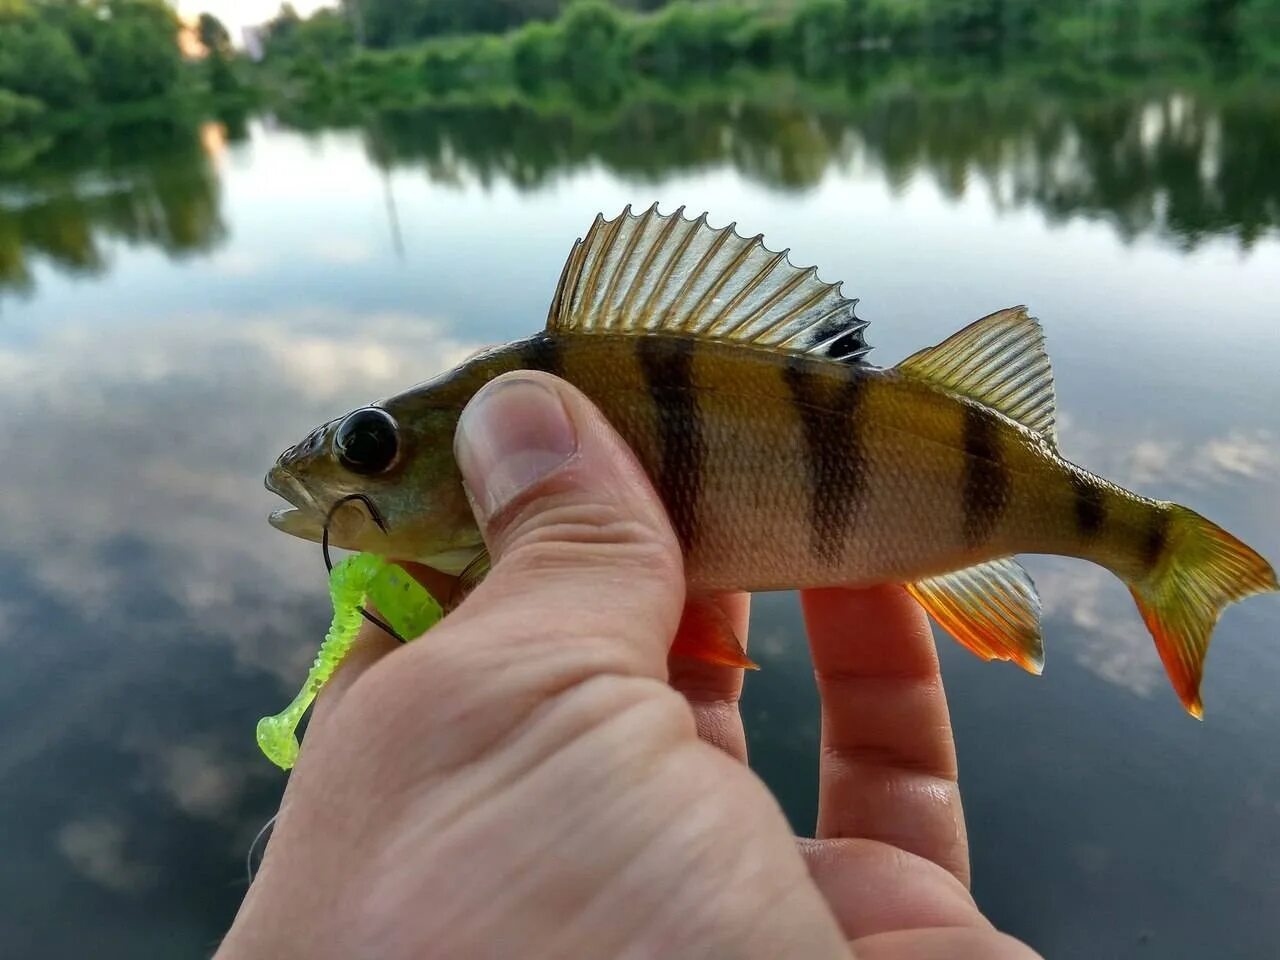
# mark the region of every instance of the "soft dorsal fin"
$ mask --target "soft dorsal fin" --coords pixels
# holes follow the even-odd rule
[[[1018,306],[994,313],[971,324],[937,345],[918,352],[900,363],[897,369],[983,403],[1040,434],[1056,446],[1056,407],[1052,372],[1039,322],[1028,314],[1026,307]]]
[[[857,301],[843,297],[839,285],[819,281],[815,268],[799,269],[787,260],[787,251],[773,252],[764,247],[761,236],[742,238],[733,224],[717,229],[708,226],[706,213],[694,220],[684,217],[684,206],[664,217],[654,205],[640,215],[633,214],[629,206],[611,221],[599,215],[584,239],[576,242],[564,269],[548,315],[547,331],[582,333],[668,333],[752,345],[846,361],[858,361],[869,349],[861,334],[866,324],[854,315]]]
[[[1011,660],[1031,673],[1041,674],[1044,661],[1040,624],[1041,604],[1033,582],[1023,567],[1014,559],[1006,558],[907,585],[907,589],[952,637],[984,660]]]

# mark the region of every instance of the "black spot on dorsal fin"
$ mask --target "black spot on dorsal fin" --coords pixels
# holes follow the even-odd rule
[[[864,333],[868,323],[856,316],[855,310],[858,300],[854,300],[849,312],[849,317],[833,317],[825,321],[813,331],[812,341],[819,345],[815,352],[830,359],[846,362],[860,362],[870,348],[865,339]]]

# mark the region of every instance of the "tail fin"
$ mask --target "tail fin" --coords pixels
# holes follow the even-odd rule
[[[1187,508],[1172,504],[1161,508],[1168,511],[1167,544],[1152,573],[1141,581],[1128,584],[1150,632],[1174,688],[1188,712],[1199,719],[1203,714],[1200,691],[1203,664],[1214,625],[1228,604],[1254,594],[1280,589],[1273,569],[1261,556],[1230,534]]]

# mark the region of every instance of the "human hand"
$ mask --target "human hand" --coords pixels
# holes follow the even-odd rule
[[[741,672],[674,661],[669,686],[667,656],[685,598],[680,553],[662,509],[633,455],[585,398],[554,378],[522,374],[493,384],[467,409],[457,451],[496,563],[490,576],[440,626],[403,648],[370,632],[321,697],[264,862],[219,953],[220,958],[631,957],[1026,958],[1034,955],[987,926],[964,889],[966,857],[947,719],[926,622],[901,591],[813,592],[804,598],[824,695],[820,840],[796,844],[773,797],[743,762],[745,743],[736,704]],[[745,636],[746,598],[730,598],[725,608]],[[839,625],[865,615],[860,638],[839,637]]]
[[[802,602],[822,708],[817,838],[796,840],[814,881],[834,913],[858,960],[917,960],[923,958],[1029,960],[1037,955],[1020,943],[996,933],[969,895],[969,856],[950,720],[929,622],[922,609],[900,586],[884,586],[863,590],[834,589],[802,591]],[[746,740],[738,705],[743,671],[672,658],[669,681],[689,699],[701,736],[746,763]],[[733,621],[745,637],[747,597],[733,597]]]

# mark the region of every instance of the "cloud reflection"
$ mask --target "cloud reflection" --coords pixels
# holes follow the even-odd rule
[[[367,316],[330,309],[304,309],[242,318],[207,312],[108,326],[85,322],[36,329],[27,342],[0,346],[0,445],[10,452],[0,493],[0,573],[7,578],[0,632],[9,667],[0,680],[0,782],[21,784],[21,796],[0,809],[17,823],[43,819],[33,860],[62,862],[101,891],[146,896],[215,925],[239,894],[232,884],[249,840],[274,803],[281,779],[253,748],[253,720],[280,707],[302,676],[327,617],[323,571],[315,547],[281,536],[264,523],[275,499],[261,488],[261,475],[279,451],[317,423],[451,367],[478,347],[444,319],[395,311]],[[1124,588],[1107,573],[1077,561],[1051,561],[1035,570],[1046,606],[1051,649],[1077,658],[1102,679],[1148,696],[1165,684],[1156,655]],[[1128,483],[1149,470],[1191,477],[1205,495],[1251,484],[1275,467],[1276,437],[1261,428],[1242,426],[1196,441],[1142,436],[1113,425],[1105,435],[1068,427],[1069,449],[1088,452],[1083,462]],[[775,665],[800,664],[795,634],[763,604],[756,644]],[[789,751],[808,735],[782,711],[751,718]],[[81,886],[59,877],[22,894],[14,911]],[[92,770],[92,791],[68,791],[68,771]]]
[[[154,759],[161,789],[171,798],[178,809],[191,816],[202,819],[218,820],[234,813],[251,776],[262,772],[256,764],[250,768],[245,761],[227,758],[218,746],[192,742],[186,743],[149,745],[147,756]]]
[[[158,870],[152,865],[141,863],[130,858],[126,850],[128,837],[124,827],[119,823],[103,818],[68,822],[57,833],[57,848],[76,872],[89,881],[117,893],[137,893],[153,886],[158,876]]]
[[[166,575],[150,587],[198,616],[224,606],[242,586],[300,589],[302,572],[283,562],[289,543],[267,530],[263,518],[272,497],[261,489],[261,476],[276,454],[318,422],[449,368],[477,346],[454,338],[439,321],[397,313],[358,318],[309,310],[289,316],[235,322],[213,315],[110,331],[86,325],[54,329],[36,344],[0,350],[0,400],[10,414],[0,426],[0,445],[23,453],[10,462],[0,498],[0,520],[6,532],[4,549],[31,564],[38,582],[60,601],[94,617],[110,616],[114,599],[137,572],[127,562],[104,564],[104,546],[143,535]],[[253,628],[241,620],[236,634]]]
[[[1062,558],[1037,558],[1034,565],[1034,579],[1042,600],[1048,658],[1067,645],[1058,642],[1057,629],[1064,624],[1070,628],[1069,655],[1091,672],[1105,681],[1142,697],[1149,697],[1164,684],[1164,673],[1150,637],[1126,589],[1110,572],[1087,562]]]
[[[1139,487],[1170,479],[1190,489],[1203,489],[1241,481],[1256,481],[1264,479],[1280,468],[1280,444],[1274,434],[1264,429],[1233,429],[1222,435],[1210,437],[1197,443],[1174,439],[1144,439],[1132,447],[1122,468],[1132,484]]]
[[[1280,467],[1280,441],[1270,430],[1259,427],[1234,427],[1199,440],[1162,436],[1125,437],[1113,424],[1105,434],[1063,417],[1064,444],[1074,458],[1105,477],[1139,493],[1159,488],[1162,496],[1183,498],[1193,508],[1209,498],[1215,500],[1229,492],[1238,499],[1233,508],[1249,505],[1247,485],[1270,479]],[[1165,674],[1150,637],[1124,585],[1108,571],[1083,561],[1052,557],[1035,559],[1032,564],[1043,605],[1047,633],[1051,633],[1053,620],[1070,625],[1074,636],[1072,654],[1079,663],[1104,680],[1145,698],[1165,685]],[[1246,511],[1264,524],[1269,517],[1261,504],[1256,511]],[[1245,535],[1252,532],[1248,526],[1240,528]],[[1228,518],[1214,515],[1225,524]]]
[[[279,451],[325,419],[418,382],[453,364],[480,345],[455,336],[444,320],[405,313],[354,315],[328,308],[242,318],[206,312],[110,326],[81,321],[36,329],[29,339],[0,345],[0,447],[9,452],[0,497],[0,574],[5,585],[0,631],[7,667],[0,679],[0,788],[0,817],[17,826],[5,852],[14,869],[48,878],[8,895],[15,917],[30,903],[92,895],[56,874],[23,866],[56,861],[108,894],[144,894],[213,924],[237,896],[229,885],[246,848],[246,809],[265,816],[282,780],[253,746],[255,717],[279,708],[301,679],[328,617],[319,548],[279,535],[265,521],[276,499],[262,488],[262,476]]]

